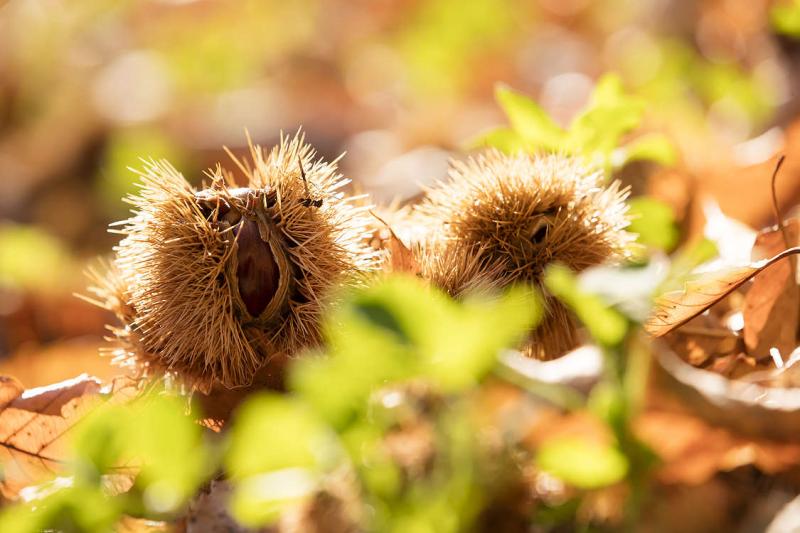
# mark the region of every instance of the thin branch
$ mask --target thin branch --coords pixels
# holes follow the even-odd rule
[[[776,185],[776,178],[785,160],[785,155],[780,155],[773,172],[771,180],[771,187],[773,207],[775,216],[784,241],[785,248],[790,248],[791,246],[789,237],[785,227],[784,218],[780,210],[777,198]]]

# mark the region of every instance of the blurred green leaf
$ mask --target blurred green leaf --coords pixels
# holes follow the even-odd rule
[[[676,157],[675,149],[667,137],[659,134],[648,134],[621,147],[623,138],[638,128],[643,118],[645,106],[643,99],[625,93],[621,79],[616,74],[607,74],[598,81],[588,104],[574,119],[566,131],[556,124],[538,104],[526,96],[503,85],[497,87],[495,97],[509,119],[510,128],[496,128],[478,136],[471,144],[475,146],[491,146],[509,154],[522,150],[530,152],[542,151],[584,156],[591,162],[610,170],[621,167],[631,161],[648,160],[667,165],[674,164]]]
[[[638,242],[649,247],[660,249],[668,252],[674,248],[680,237],[680,231],[672,208],[664,202],[649,196],[639,196],[629,200],[629,214],[631,221],[628,231],[638,235]]]
[[[451,98],[462,90],[473,74],[475,56],[487,53],[503,44],[516,30],[515,18],[520,14],[520,5],[506,0],[473,0],[466,2],[459,0],[429,0],[418,4],[417,8],[403,25],[398,37],[398,46],[410,75],[411,86],[424,93]]]
[[[616,346],[624,340],[628,330],[628,322],[624,316],[612,308],[608,307],[597,295],[583,293],[579,287],[575,276],[566,266],[555,264],[547,268],[544,279],[545,286],[552,294],[572,309],[581,321],[588,329],[594,340],[605,346]]]
[[[596,489],[611,485],[620,481],[626,476],[628,469],[628,462],[625,456],[616,448],[573,438],[561,438],[545,441],[537,452],[536,463],[538,467],[571,485],[583,489]]]
[[[112,530],[122,511],[119,501],[109,497],[97,486],[76,485],[76,486],[59,487],[40,499],[7,507],[0,512],[0,531],[18,533],[40,533],[44,531],[57,531],[89,533],[106,533]]]
[[[291,54],[314,38],[319,5],[318,0],[297,0],[290,2],[275,0],[240,0],[235,2],[214,3],[206,6],[201,17],[188,17],[177,12],[173,15],[154,19],[146,28],[147,41],[156,52],[161,54],[169,65],[174,83],[181,93],[196,97],[200,93],[214,93],[246,87],[262,76],[265,68],[272,63]]]
[[[675,164],[677,160],[677,153],[675,148],[669,138],[662,134],[655,133],[641,136],[633,140],[622,149],[623,157],[625,163],[636,161],[652,161],[665,166],[671,166]]]
[[[520,136],[526,145],[536,146],[549,150],[556,150],[566,137],[566,132],[555,123],[539,105],[529,98],[504,85],[499,85],[495,92],[495,98],[504,111],[510,122],[512,130]]]
[[[336,442],[333,435],[309,409],[300,402],[289,397],[276,394],[260,393],[249,398],[237,412],[230,438],[230,445],[225,461],[230,476],[240,478],[290,468],[302,468],[314,471],[323,468],[337,453]]]
[[[129,206],[119,200],[127,196],[139,192],[135,184],[139,178],[130,168],[141,169],[142,159],[167,160],[191,177],[191,172],[186,167],[188,159],[187,155],[172,138],[156,128],[143,127],[117,130],[111,136],[104,155],[98,188],[102,206],[110,216],[124,216],[127,212]]]
[[[479,300],[467,301],[447,315],[437,326],[442,329],[430,332],[430,345],[422,348],[431,357],[425,358],[422,374],[430,377],[444,392],[458,392],[476,385],[496,364],[499,351],[515,344],[542,318],[542,307],[537,294],[529,288],[520,286],[510,290],[501,298],[491,301]]]
[[[317,476],[308,470],[301,468],[287,468],[258,475],[250,476],[237,481],[235,491],[231,497],[230,508],[232,516],[241,524],[248,527],[257,528],[275,523],[279,518],[285,506],[297,503],[310,495],[317,487]],[[256,453],[255,448],[251,448],[250,453]]]
[[[587,108],[575,118],[569,129],[568,143],[574,151],[588,155],[599,155],[607,160],[611,155],[612,151],[619,146],[622,136],[638,127],[643,117],[644,105],[640,99],[624,93],[621,80],[617,75],[607,74],[598,81]]]
[[[94,412],[76,427],[73,445],[78,474],[83,478],[99,480],[100,474],[118,466],[136,465],[138,472],[135,483],[142,493],[144,507],[156,514],[171,513],[180,508],[209,475],[210,453],[203,440],[201,427],[192,421],[185,411],[185,404],[175,397],[148,395],[129,404],[107,406]]]
[[[58,291],[69,290],[76,269],[73,258],[63,243],[43,230],[36,227],[12,224],[0,224],[0,285],[8,285],[34,291]]]
[[[496,148],[504,153],[511,154],[526,150],[526,143],[518,133],[510,128],[502,127],[498,127],[485,132],[477,136],[468,143],[468,148],[477,148],[486,146]]]
[[[796,38],[800,36],[800,0],[793,0],[780,2],[773,6],[769,14],[772,27],[779,33],[791,36]]]
[[[535,295],[528,289],[516,289],[501,298],[490,301],[470,301],[460,304],[410,278],[397,277],[366,290],[354,293],[327,322],[326,331],[330,348],[330,358],[305,358],[294,367],[291,377],[292,387],[336,428],[346,426],[364,405],[367,397],[377,386],[414,377],[427,378],[447,392],[455,392],[476,384],[494,366],[498,351],[519,339],[539,317],[541,310]],[[336,388],[329,387],[332,380],[338,384]]]

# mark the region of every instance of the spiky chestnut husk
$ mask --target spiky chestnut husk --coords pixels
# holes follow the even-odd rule
[[[141,173],[141,192],[127,200],[135,206],[135,216],[120,224],[125,237],[117,247],[113,268],[99,278],[94,291],[103,306],[115,312],[123,326],[111,329],[123,346],[120,360],[131,362],[145,373],[168,372],[201,391],[218,384],[230,388],[249,385],[257,371],[272,357],[290,355],[320,342],[320,317],[333,289],[363,281],[363,275],[376,267],[375,254],[364,245],[365,210],[356,206],[338,190],[347,183],[336,170],[336,164],[315,159],[314,150],[299,136],[284,139],[268,153],[251,145],[251,162],[236,162],[249,178],[246,188],[229,188],[224,172],[218,168],[208,189],[193,189],[181,174],[166,162],[149,162]]]
[[[616,182],[604,187],[602,173],[588,167],[577,159],[558,155],[536,156],[523,154],[509,156],[495,150],[451,165],[449,179],[431,189],[415,212],[433,232],[419,258],[421,275],[456,297],[480,287],[497,289],[520,281],[534,284],[544,293],[546,312],[543,321],[532,333],[525,350],[528,355],[542,359],[559,357],[578,343],[576,322],[571,313],[545,291],[542,285],[543,272],[548,264],[560,262],[577,271],[625,256],[635,236],[624,230],[628,224],[626,198],[628,193]]]

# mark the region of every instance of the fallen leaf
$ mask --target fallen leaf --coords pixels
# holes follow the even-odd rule
[[[698,367],[704,367],[713,363],[717,359],[742,350],[740,337],[724,325],[716,314],[710,313],[695,317],[672,334],[666,337],[668,344],[680,357],[693,366]]]
[[[65,453],[63,436],[69,429],[100,401],[100,382],[86,374],[49,386],[25,391],[21,384],[13,378],[4,377],[0,383],[0,450],[0,463],[3,467],[4,477],[0,486],[0,492],[7,498],[13,498],[23,487],[43,481],[59,471]]]
[[[634,424],[636,435],[661,458],[662,463],[657,472],[657,477],[664,483],[693,485],[706,482],[720,471],[729,471],[742,466],[752,465],[767,474],[776,474],[800,466],[800,444],[749,438],[737,435],[725,429],[711,426],[696,417],[683,413],[660,410],[649,410],[638,417]]]
[[[7,498],[14,498],[24,487],[36,484],[51,478],[61,470],[67,452],[65,435],[81,420],[102,402],[112,396],[117,400],[124,401],[136,393],[131,380],[123,379],[114,382],[105,389],[97,378],[83,374],[75,378],[43,387],[25,390],[17,379],[0,375],[0,462],[4,476],[0,484],[0,493]]]
[[[416,275],[419,273],[419,266],[414,253],[397,235],[390,225],[374,212],[370,212],[378,221],[382,223],[389,232],[389,236],[384,245],[389,253],[389,262],[388,266],[391,272],[401,272]]]
[[[770,348],[777,348],[784,358],[797,346],[797,326],[800,313],[800,291],[796,279],[796,258],[792,257],[768,269],[760,276],[756,277],[745,297],[745,303],[743,311],[744,323],[743,337],[748,353],[759,359],[770,358]],[[754,260],[760,260],[778,253],[787,247],[783,232],[778,229],[770,229],[758,234],[753,250]],[[800,239],[800,219],[791,219],[783,226],[790,246],[797,244]]]
[[[644,325],[645,330],[653,336],[660,337],[674,330],[705,311],[741,286],[760,272],[784,258],[800,253],[800,246],[786,250],[766,260],[749,265],[718,272],[707,273],[687,282],[683,290],[664,294],[657,299],[652,313]]]

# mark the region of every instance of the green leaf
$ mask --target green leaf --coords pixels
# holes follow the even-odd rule
[[[536,463],[540,469],[553,475],[571,485],[583,489],[596,489],[611,485],[620,481],[626,476],[629,466],[626,457],[617,449],[611,446],[588,442],[574,438],[561,438],[548,441],[542,444],[537,454]]]
[[[541,318],[542,308],[538,295],[528,288],[519,286],[513,289],[501,298],[494,301],[477,300],[463,304],[460,308],[456,308],[438,324],[439,329],[431,338],[426,351],[431,356],[424,359],[422,373],[437,383],[444,391],[453,392],[462,391],[477,384],[497,363],[497,357],[500,350],[516,344]]]
[[[769,16],[772,27],[779,33],[791,36],[796,38],[800,36],[800,1],[794,0],[795,1],[779,3],[770,10]]]
[[[529,146],[551,150],[556,150],[566,137],[566,132],[555,123],[539,105],[523,94],[503,85],[499,85],[496,89],[495,94],[497,100],[507,116],[512,128],[522,139]]]
[[[466,144],[468,148],[492,147],[508,154],[514,154],[518,152],[526,150],[527,145],[521,136],[515,131],[509,128],[503,127],[498,127],[480,134]]]
[[[334,434],[308,407],[296,399],[273,393],[259,393],[249,398],[236,414],[224,463],[235,488],[230,502],[232,515],[245,526],[254,527],[270,524],[277,520],[284,506],[299,501],[313,492],[322,473],[342,459],[341,450]]]
[[[451,99],[467,87],[475,75],[473,60],[494,50],[499,50],[516,28],[515,19],[519,6],[508,0],[473,0],[466,2],[459,0],[428,0],[413,5],[406,13],[406,20],[397,36],[397,49],[402,55],[405,73],[411,89],[415,89],[429,97],[434,96]]]
[[[285,506],[298,503],[312,494],[318,484],[317,476],[308,470],[300,468],[289,468],[258,475],[247,477],[238,481],[230,501],[230,510],[233,517],[242,525],[252,528],[257,528],[275,523],[280,517]]]
[[[670,166],[675,164],[677,160],[677,153],[675,147],[666,135],[655,133],[642,136],[629,143],[622,148],[623,162],[621,166],[633,161],[652,161],[665,166]]]
[[[10,224],[0,224],[0,286],[9,285],[35,291],[55,291],[64,290],[63,283],[67,283],[76,271],[74,260],[64,244],[52,235],[34,226]]]
[[[119,500],[107,496],[99,486],[90,486],[82,485],[72,486],[51,487],[52,492],[42,498],[5,507],[0,514],[0,531],[19,533],[40,533],[44,531],[78,531],[90,533],[104,533],[110,531],[123,512]],[[64,478],[58,478],[64,483]]]
[[[569,129],[567,143],[574,150],[589,155],[599,155],[606,159],[610,157],[613,150],[619,146],[622,136],[640,126],[644,111],[644,104],[640,99],[625,94],[619,76],[612,74],[607,74],[598,81],[587,109],[574,119]]]
[[[629,231],[638,235],[638,242],[650,247],[668,251],[674,248],[680,237],[680,231],[672,208],[664,202],[649,196],[640,196],[629,200],[629,214],[631,221]]]
[[[233,478],[241,478],[291,468],[302,468],[311,471],[319,471],[329,464],[338,452],[335,437],[308,407],[297,400],[283,395],[268,393],[260,393],[249,398],[236,413],[225,463],[228,471]]]
[[[534,323],[541,313],[541,307],[535,295],[528,289],[519,288],[500,298],[492,300],[473,300],[463,303],[454,302],[442,293],[424,285],[416,279],[398,276],[365,290],[352,292],[329,320],[325,328],[330,354],[329,358],[305,358],[295,365],[290,377],[291,387],[335,428],[342,429],[365,407],[367,398],[375,388],[414,377],[427,378],[445,391],[452,392],[463,390],[478,383],[494,366],[499,350],[516,342]]]
[[[135,464],[139,467],[136,484],[141,490],[145,507],[156,513],[171,513],[180,508],[210,474],[210,455],[202,436],[202,429],[185,413],[185,404],[175,397],[148,395],[129,404],[106,406],[95,411],[76,427],[73,447],[79,479],[93,480],[117,466]]]
[[[125,216],[128,211],[128,206],[119,200],[129,195],[138,193],[139,189],[135,185],[139,176],[129,169],[142,167],[141,158],[158,160],[165,159],[171,162],[175,167],[184,171],[190,176],[191,172],[186,167],[188,158],[186,153],[177,145],[175,141],[163,132],[153,127],[139,127],[114,131],[110,138],[104,155],[98,183],[98,192],[102,206],[110,216]]]
[[[593,338],[599,343],[606,346],[612,346],[620,344],[624,339],[628,330],[628,322],[624,316],[612,308],[607,306],[597,295],[587,294],[580,290],[575,276],[566,266],[555,264],[547,268],[544,279],[545,286],[553,295],[570,307],[589,330]]]

